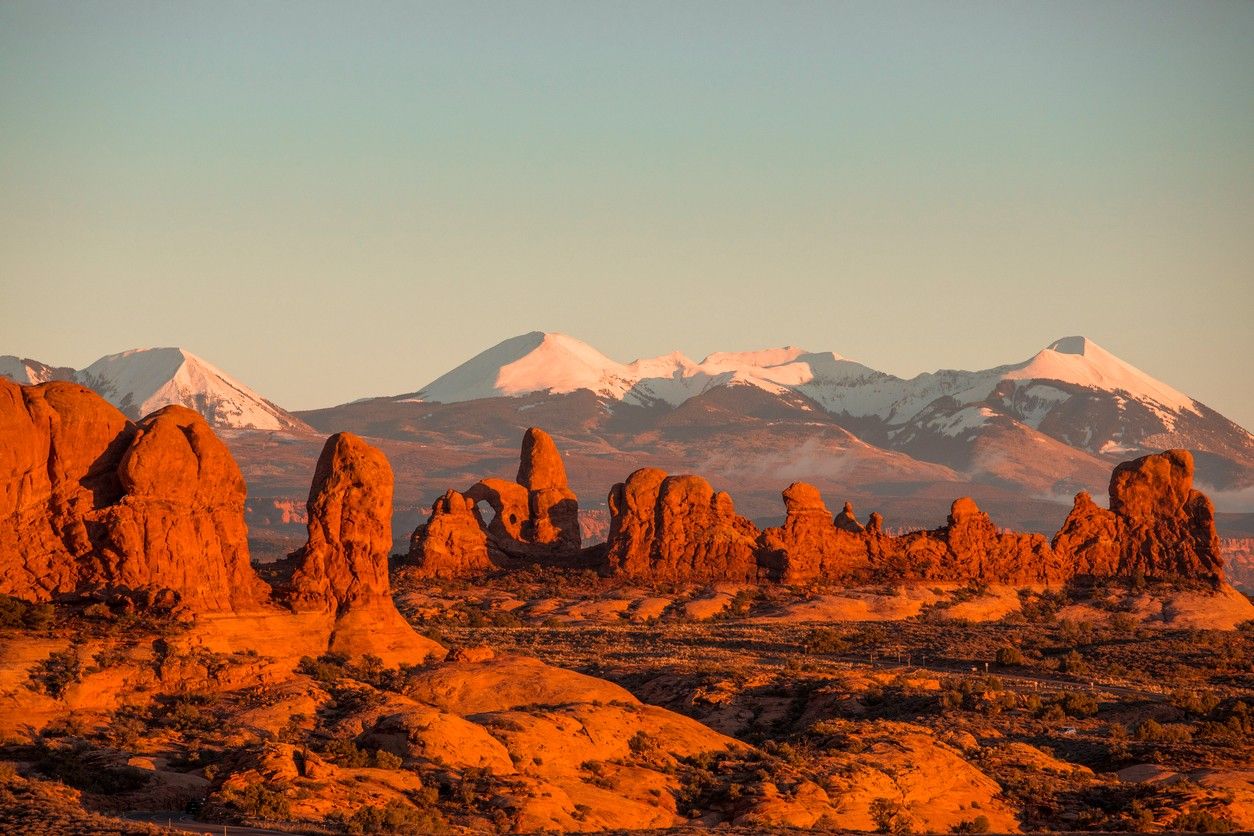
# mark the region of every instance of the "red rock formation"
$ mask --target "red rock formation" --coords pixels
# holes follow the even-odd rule
[[[352,433],[339,433],[328,438],[317,465],[308,500],[308,542],[297,555],[298,564],[291,581],[290,604],[298,611],[323,611],[335,617],[329,649],[354,655],[369,653],[389,661],[419,661],[433,651],[442,655],[442,648],[415,633],[397,611],[391,597],[388,563],[392,542],[391,533],[393,474],[385,455]]]
[[[953,502],[946,527],[930,531],[912,532],[895,539],[886,549],[889,560],[904,568],[907,578],[963,582],[972,580],[990,583],[1018,584],[1061,583],[1071,575],[1069,569],[1055,557],[1044,535],[1001,531],[970,497],[963,497]]]
[[[494,512],[486,528],[488,555],[506,564],[511,559],[529,562],[570,559],[578,555],[582,537],[579,527],[579,502],[566,481],[566,468],[551,436],[536,427],[531,427],[524,436],[517,481],[502,479],[482,479],[463,494],[481,527],[484,522],[474,506],[486,502]],[[458,509],[445,510],[438,500],[427,523],[418,527],[410,541],[410,559],[428,568],[430,574],[444,576],[477,572],[490,566],[479,552],[479,540],[469,529],[470,520]],[[468,553],[456,554],[448,549],[469,549]]]
[[[519,470],[516,481],[528,491],[528,521],[522,532],[524,541],[535,545],[548,547],[553,553],[564,554],[578,553],[581,545],[577,497],[569,488],[563,462],[552,438],[541,429],[533,427],[527,430],[523,439]]]
[[[61,382],[25,387],[0,380],[0,521],[0,592],[34,600],[46,600],[58,594],[91,591],[165,592],[164,598],[197,613],[215,613],[255,609],[269,598],[269,588],[251,571],[243,513],[245,484],[233,459],[199,415],[180,407],[167,407],[133,426],[121,413],[85,387]]]
[[[77,589],[80,576],[79,558],[89,555],[95,546],[86,523],[103,508],[119,500],[123,492],[116,468],[136,431],[123,414],[83,386],[62,382],[23,387],[0,377],[0,485],[0,592],[30,600],[43,600]]]
[[[833,519],[817,488],[798,481],[783,492],[787,518],[782,526],[763,530],[761,538],[759,560],[772,578],[791,584],[806,583],[817,579],[832,580],[847,580],[867,568],[873,553],[873,537],[867,535],[854,516],[851,504],[846,503],[840,515]]]
[[[1133,574],[1155,577],[1191,577],[1221,581],[1223,564],[1210,499],[1192,487],[1194,466],[1190,452],[1174,449],[1119,464],[1113,472],[1109,488],[1110,511],[1099,508],[1084,493],[1076,497],[1075,506],[1054,541],[1055,550],[1072,560],[1079,572]]]
[[[1052,543],[1053,549],[1072,569],[1075,574],[1088,575],[1114,575],[1120,571],[1122,527],[1119,517],[1112,512],[1097,505],[1088,493],[1082,491],[1076,495],[1072,509]]]
[[[172,404],[141,420],[135,437],[116,470],[125,496],[100,516],[104,532],[82,574],[82,582],[94,588],[173,589],[183,606],[196,613],[255,611],[269,600],[270,590],[251,567],[244,513],[246,486],[235,460],[199,413]]]
[[[449,490],[433,504],[429,520],[418,527],[412,535],[408,559],[415,564],[420,575],[428,577],[459,577],[489,570],[492,566],[488,553],[486,532],[473,500],[453,490]]]
[[[658,581],[756,580],[758,573],[756,551],[759,532],[751,522],[736,514],[730,495],[714,491],[706,480],[693,476],[668,476],[660,470],[648,468],[634,472],[625,483],[614,485],[608,497],[612,519],[606,557],[611,573]]]

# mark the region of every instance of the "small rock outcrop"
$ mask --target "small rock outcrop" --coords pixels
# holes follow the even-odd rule
[[[851,503],[845,503],[841,513],[833,518],[816,487],[798,481],[782,492],[787,516],[783,526],[765,529],[762,533],[760,559],[772,578],[788,584],[799,584],[821,579],[849,579],[868,568],[875,551],[875,535],[868,535],[865,528],[855,519]]]
[[[1006,584],[1056,584],[1065,581],[1072,573],[1054,554],[1047,539],[1042,535],[1000,530],[970,497],[962,497],[952,503],[946,526],[932,531],[911,532],[893,540],[893,544],[888,550],[909,579],[949,581],[975,581]]]
[[[1054,540],[1054,549],[1074,563],[1080,572],[1158,577],[1191,577],[1220,582],[1223,564],[1211,501],[1193,486],[1194,464],[1192,455],[1186,450],[1174,449],[1119,464],[1114,470],[1109,487],[1110,510],[1099,508],[1086,493],[1078,495],[1071,513]]]
[[[297,554],[297,565],[291,581],[290,604],[296,611],[325,612],[335,617],[329,650],[352,655],[370,653],[389,663],[395,660],[416,661],[430,654],[443,655],[443,648],[415,633],[396,610],[392,597],[387,565],[392,543],[391,532],[393,473],[385,455],[352,433],[338,433],[327,439],[317,465],[308,500],[308,542]]]
[[[251,569],[244,518],[245,485],[234,459],[199,414],[178,406],[166,407],[135,424],[89,389],[63,381],[24,387],[0,379],[0,521],[0,592],[39,601],[69,593],[137,592],[194,613],[213,614],[254,610],[268,602],[270,589]]]
[[[516,481],[498,478],[484,478],[462,493],[451,490],[433,504],[430,518],[412,534],[409,558],[428,577],[457,577],[491,568],[495,559],[505,566],[514,561],[543,562],[568,560],[579,556],[582,538],[577,497],[569,487],[563,461],[552,438],[540,428],[531,427],[524,435]],[[477,506],[483,502],[492,509],[492,516],[486,526]],[[471,524],[484,533],[477,536]]]
[[[450,490],[434,502],[428,521],[418,527],[412,535],[408,557],[417,568],[418,574],[427,577],[459,577],[488,570],[493,566],[489,558],[486,531],[473,500],[454,490]]]
[[[1082,491],[1075,496],[1072,509],[1052,541],[1054,552],[1068,560],[1073,572],[1080,575],[1113,575],[1119,572],[1121,563],[1122,529],[1119,517],[1110,511],[1097,505],[1088,492]]]
[[[655,581],[706,581],[721,580],[756,581],[759,571],[756,557],[758,530],[750,521],[736,514],[731,497],[725,492],[715,492],[707,481],[697,476],[669,476],[657,469],[647,468],[631,473],[626,482],[614,485],[607,498],[612,517],[606,555],[610,573]]]

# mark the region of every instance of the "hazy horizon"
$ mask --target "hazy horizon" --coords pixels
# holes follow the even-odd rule
[[[141,346],[182,345],[290,410],[414,390],[499,341],[533,330],[565,332],[622,361],[679,350],[692,357],[790,344],[839,353],[895,375],[1019,362],[1060,337],[1079,334],[1247,427],[1254,427],[1254,387],[1250,387],[1254,301],[1254,3],[848,4],[417,5],[83,4],[4,3],[0,20],[0,351],[79,369],[103,355]]]

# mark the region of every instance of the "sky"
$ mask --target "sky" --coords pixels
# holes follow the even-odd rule
[[[1018,362],[1061,336],[1080,334],[1250,428],[1254,426],[1254,2],[519,3],[3,2],[0,19],[0,351],[76,367],[125,348],[181,344],[291,410],[414,390],[481,350],[532,329],[570,333],[622,361],[680,350],[691,356],[788,344],[843,354],[897,375]]]

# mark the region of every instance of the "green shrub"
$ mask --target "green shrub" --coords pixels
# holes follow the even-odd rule
[[[1216,833],[1238,832],[1238,828],[1229,820],[1215,815],[1209,812],[1200,810],[1179,814],[1169,828],[1176,831],[1189,832]]]
[[[230,809],[240,817],[246,819],[279,820],[288,818],[292,812],[286,786],[282,785],[270,785],[257,783],[240,789],[230,788],[218,793],[218,801]]]
[[[351,834],[442,834],[447,832],[447,822],[435,808],[418,808],[393,799],[385,806],[363,806],[351,815],[340,819],[345,830]]]
[[[810,632],[804,643],[804,652],[810,655],[837,655],[849,652],[851,648],[849,642],[839,631],[829,628],[819,628]]]
[[[1006,666],[1021,666],[1026,664],[1026,659],[1023,654],[1017,647],[1009,646],[998,649],[996,656],[996,660],[999,665]]]
[[[81,681],[83,672],[82,665],[75,648],[71,647],[51,654],[48,658],[35,665],[30,674],[30,680],[36,688],[54,698],[60,698],[70,685]]]

